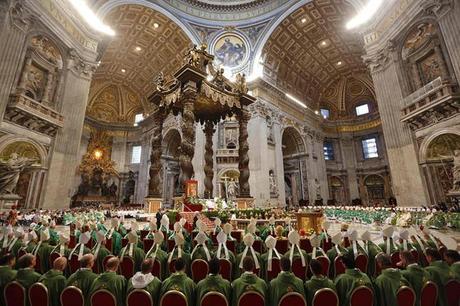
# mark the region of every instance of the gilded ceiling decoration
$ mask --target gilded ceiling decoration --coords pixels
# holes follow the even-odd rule
[[[281,22],[273,32],[263,49],[262,57],[264,61],[264,74],[266,78],[279,87],[307,102],[312,106],[319,98],[322,90],[337,78],[355,72],[366,70],[361,57],[363,53],[362,40],[357,32],[345,30],[345,22],[356,13],[352,6],[341,0],[315,0],[301,7]]]

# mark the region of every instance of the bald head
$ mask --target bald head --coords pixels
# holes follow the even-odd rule
[[[106,271],[110,271],[115,272],[118,270],[119,264],[120,263],[118,257],[113,257],[109,259],[108,259],[105,266]]]
[[[80,260],[80,267],[83,268],[87,268],[92,269],[92,268],[94,265],[94,258],[93,254],[84,254]]]
[[[57,258],[56,258],[53,263],[53,269],[60,271],[64,271],[67,265],[67,258],[62,256]]]

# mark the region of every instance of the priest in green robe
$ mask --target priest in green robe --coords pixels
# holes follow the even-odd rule
[[[345,254],[349,251],[348,250],[347,248],[343,247],[343,237],[342,232],[339,232],[332,236],[331,237],[331,241],[333,245],[326,253],[328,258],[330,262],[329,275],[331,277],[335,277],[335,266],[334,264],[336,257],[343,255],[341,254]]]
[[[40,261],[40,269],[39,269],[41,273],[45,273],[50,269],[49,256],[50,255],[53,248],[49,243],[50,236],[49,229],[43,226],[40,232],[40,240],[33,251],[32,252],[33,255],[38,256],[38,257]]]
[[[215,256],[219,259],[225,259],[231,262],[232,267],[236,267],[235,266],[236,259],[234,253],[230,250],[228,249],[226,243],[228,239],[228,235],[224,232],[226,231],[224,229],[217,234],[216,239],[218,244]],[[223,226],[225,228],[227,224]]]
[[[261,255],[261,269],[260,274],[262,278],[266,281],[270,281],[268,279],[268,274],[269,272],[273,271],[273,259],[276,258],[281,261],[281,254],[277,251],[276,247],[277,239],[270,235],[267,235],[265,239],[265,244],[267,251],[267,252]]]
[[[218,292],[224,295],[229,303],[231,298],[231,285],[229,281],[225,279],[219,274],[220,268],[220,262],[217,257],[213,257],[209,262],[209,272],[208,276],[204,279],[199,281],[196,287],[196,305],[201,305],[201,301],[204,295],[209,292]]]
[[[132,290],[137,289],[142,289],[147,291],[150,295],[152,299],[154,305],[159,305],[159,295],[161,287],[161,282],[156,276],[152,275],[153,263],[154,263],[152,259],[147,259],[142,262],[141,271],[135,273],[132,278],[128,279],[127,292],[128,295]]]
[[[160,265],[160,274],[159,276],[161,280],[164,280],[169,274],[168,266],[167,262],[168,258],[168,254],[165,251],[161,249],[162,244],[164,240],[164,235],[161,231],[157,231],[153,234],[153,238],[154,242],[151,247],[147,252],[145,258],[148,259],[152,259],[153,262],[158,261]]]
[[[244,258],[247,256],[252,257],[254,264],[255,270],[259,271],[261,267],[260,264],[261,260],[260,253],[256,252],[253,247],[253,244],[255,240],[254,235],[250,234],[252,233],[247,233],[243,238],[243,242],[245,246],[245,247],[242,253],[238,254],[237,258],[236,259],[236,264],[239,266],[233,268],[234,279],[238,278],[241,274],[242,270],[244,270],[243,263]]]
[[[404,229],[399,232],[399,238],[398,251],[409,251],[413,249],[415,248],[409,240],[410,233],[409,232],[407,229]]]
[[[268,290],[268,287],[265,281],[253,273],[255,266],[254,257],[249,256],[244,256],[242,264],[244,271],[239,278],[235,279],[232,283],[232,300],[231,302],[233,306],[238,306],[238,301],[242,294],[248,291],[255,291],[261,294],[265,299],[267,306],[268,302],[268,298],[267,294]]]
[[[346,253],[348,254],[342,255],[341,259],[346,268],[345,273],[340,275],[335,278],[334,284],[336,288],[340,303],[341,306],[349,306],[349,299],[351,294],[353,290],[359,286],[366,286],[373,289],[372,283],[370,279],[367,275],[356,268],[353,254]]]
[[[182,258],[177,258],[174,263],[174,267],[176,272],[172,273],[167,279],[163,281],[161,288],[160,295],[161,296],[165,295],[168,291],[172,290],[176,290],[182,292],[185,296],[189,305],[194,305],[195,299],[195,292],[196,286],[192,279],[189,278],[186,273],[186,261]]]
[[[119,226],[119,219],[117,218],[112,218],[111,223],[111,228],[106,235],[107,239],[111,239],[112,245],[112,250],[110,250],[113,254],[118,256],[119,255],[122,248],[122,237],[123,237],[117,230]]]
[[[441,260],[441,256],[438,250],[433,248],[427,248],[425,252],[426,256],[429,266],[425,267],[425,269],[429,274],[431,278],[436,284],[438,287],[438,295],[437,306],[447,306],[446,295],[445,290],[445,286],[451,278],[449,265],[445,262]]]
[[[31,254],[25,254],[18,260],[18,264],[19,268],[16,276],[16,280],[27,290],[31,285],[39,280],[42,275],[36,272],[35,273],[36,257]]]
[[[38,242],[38,236],[34,230],[30,230],[27,234],[27,241],[22,249],[27,253],[32,253],[34,250]]]
[[[80,268],[76,271],[68,278],[66,282],[66,286],[74,286],[78,288],[82,291],[84,297],[89,297],[89,293],[93,282],[97,277],[98,275],[93,272],[93,267],[95,263],[94,256],[91,254],[87,254],[82,256],[80,260]],[[85,300],[85,305],[89,305],[89,298]]]
[[[376,267],[375,258],[378,254],[382,252],[382,249],[371,240],[371,234],[370,232],[366,230],[361,235],[361,239],[363,243],[362,249],[363,249],[368,258],[368,262],[367,271],[368,276],[372,278],[374,277],[376,271]]]
[[[90,253],[91,253],[91,250],[86,246],[90,240],[91,239],[91,235],[90,231],[85,231],[79,235],[79,241],[75,246],[69,253],[69,257],[70,259],[73,255],[77,255],[79,260],[81,259],[83,255]]]
[[[95,258],[96,262],[97,271],[101,272],[105,270],[103,266],[104,260],[107,256],[111,255],[110,251],[105,247],[106,239],[105,234],[103,231],[100,231],[96,232],[96,244],[91,251],[93,254]]]
[[[9,244],[7,249],[7,253],[12,253],[17,258],[19,250],[24,246],[25,230],[21,227],[17,227],[14,231],[14,237]]]
[[[105,289],[112,293],[115,296],[118,306],[122,306],[125,304],[126,282],[127,284],[125,277],[122,275],[118,275],[117,272],[119,267],[120,261],[117,257],[113,257],[106,261],[105,272],[99,275],[93,282],[91,287],[89,297],[98,290]]]
[[[458,251],[454,250],[447,250],[444,255],[444,260],[449,264],[450,268],[450,273],[451,277],[455,279],[460,281],[460,255]]]
[[[14,268],[16,263],[15,257],[12,253],[8,253],[0,257],[0,292],[4,292],[4,290],[5,286],[16,278],[17,272]],[[0,297],[0,306],[4,306],[6,305],[3,294],[1,294]]]
[[[398,249],[394,243],[393,238],[394,231],[394,227],[390,225],[388,225],[382,230],[383,236],[383,243],[379,244],[379,246],[382,250],[382,251],[388,255],[390,255],[398,250]]]
[[[288,257],[283,257],[280,261],[281,271],[278,276],[270,281],[269,288],[269,296],[268,300],[271,306],[278,306],[279,302],[284,295],[291,292],[296,292],[305,297],[304,285],[302,280],[294,275],[295,274],[290,271],[291,267],[291,263]]]
[[[47,287],[48,291],[49,302],[49,306],[60,306],[60,296],[65,287],[66,282],[66,278],[63,274],[67,264],[67,258],[63,257],[60,257],[54,260],[52,269],[43,274],[38,281],[42,283]]]
[[[174,248],[169,254],[167,262],[168,266],[174,260],[181,258],[184,260],[185,264],[186,267],[190,266],[191,261],[191,257],[190,254],[184,251],[184,246],[185,240],[183,235],[180,231],[174,235],[175,244]]]
[[[59,234],[56,230],[56,222],[53,220],[52,219],[49,225],[50,238],[49,243],[50,245],[55,246],[58,244],[59,244]]]
[[[212,253],[209,249],[207,245],[208,240],[209,240],[208,236],[203,232],[205,231],[200,231],[196,236],[195,238],[196,244],[191,253],[192,261],[197,259],[201,259],[206,261],[209,262],[213,254]]]
[[[400,258],[401,260],[400,265],[405,269],[400,272],[403,276],[409,283],[411,288],[415,290],[416,296],[416,306],[420,306],[421,291],[425,283],[431,279],[429,273],[418,264],[413,256],[410,251],[401,251],[400,254]]]
[[[68,247],[69,241],[69,237],[63,233],[60,233],[59,236],[59,243],[52,249],[51,254],[53,253],[57,253],[61,256],[63,256],[68,257],[70,253],[70,249]]]
[[[142,263],[145,257],[145,253],[143,249],[138,246],[138,236],[136,232],[137,231],[130,231],[128,234],[128,244],[122,249],[120,253],[120,257],[121,261],[122,261],[124,257],[129,257],[133,259],[135,271],[140,271]]]
[[[312,305],[313,298],[316,292],[321,289],[326,288],[332,289],[332,290],[336,291],[335,286],[331,279],[324,275],[322,275],[322,266],[320,262],[313,258],[310,262],[309,266],[312,273],[312,277],[307,281],[305,283],[305,293],[307,305]]]
[[[291,266],[294,259],[300,258],[302,263],[302,267],[307,267],[309,255],[305,251],[300,248],[300,237],[299,233],[295,230],[291,230],[288,235],[288,239],[291,245],[289,250],[284,254],[284,256],[289,258],[291,262]],[[318,246],[320,245],[320,241],[319,239],[316,241]],[[315,255],[316,253],[316,248],[315,250]]]
[[[403,286],[410,286],[409,282],[403,277],[402,273],[398,269],[392,268],[392,265],[390,256],[386,254],[379,254],[376,259],[377,264],[381,270],[381,274],[375,279],[375,288],[376,292],[375,299],[377,302],[376,306],[380,306],[397,305],[397,300],[396,295],[398,290]]]

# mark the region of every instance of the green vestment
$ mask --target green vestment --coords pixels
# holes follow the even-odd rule
[[[65,287],[66,279],[62,271],[52,269],[47,272],[40,277],[39,282],[43,283],[47,287],[48,291],[49,301],[49,306],[60,306],[60,295]]]
[[[86,304],[89,300],[89,293],[93,282],[97,277],[98,275],[94,273],[91,269],[84,268],[80,268],[70,276],[67,280],[66,286],[73,286],[77,287],[82,291],[83,295],[87,299]]]
[[[381,274],[376,278],[375,283],[376,294],[375,295],[375,299],[377,302],[376,306],[380,306],[397,305],[396,295],[399,288],[403,286],[409,286],[408,281],[403,277],[401,272],[397,269],[392,268],[388,268],[383,270]]]
[[[450,273],[451,277],[455,279],[460,281],[460,262],[454,262],[450,267]]]
[[[241,268],[240,270],[239,264],[240,265],[242,259],[243,253],[241,253],[237,255],[235,265],[233,265],[233,279],[237,279],[241,274],[243,272]],[[255,251],[255,255],[259,264],[259,270],[262,266],[260,253],[259,253]],[[248,250],[246,256],[253,257],[251,250]]]
[[[195,291],[196,285],[185,273],[181,272],[176,272],[172,274],[162,283],[160,296],[163,296],[167,292],[171,290],[175,290],[179,291],[183,293],[187,299],[189,305],[194,305],[195,299]]]
[[[327,251],[327,258],[328,256],[330,262],[329,273],[329,277],[335,277],[335,267],[334,263],[337,256],[347,254],[348,250],[340,245],[336,247],[334,244],[331,249]],[[340,252],[340,255],[337,251],[337,247]]]
[[[295,292],[299,293],[303,296],[305,296],[303,281],[299,278],[295,276],[293,272],[287,272],[281,271],[276,278],[271,280],[269,286],[269,296],[268,300],[271,306],[277,306],[282,297],[287,293],[291,292]],[[267,301],[265,305],[268,305]]]
[[[128,243],[122,250],[120,254],[121,257],[121,255],[131,257],[134,261],[135,271],[140,271],[142,263],[145,257],[145,253],[143,249],[139,248],[136,244],[133,247],[133,249],[132,256],[129,255],[130,244]]]
[[[376,268],[376,264],[375,259],[376,255],[382,252],[382,249],[372,241],[365,241],[364,244],[364,251],[368,257],[368,261],[367,272],[370,277],[374,277],[375,272]]]
[[[393,239],[394,238],[388,238],[386,239],[390,239],[389,247],[391,251],[387,252],[387,240],[384,240],[384,242],[380,244],[379,245],[380,249],[386,254],[391,254],[397,251],[398,251],[398,249],[395,245]]]
[[[435,261],[425,268],[425,269],[429,274],[434,283],[438,286],[438,297],[437,306],[446,306],[447,302],[445,296],[445,286],[447,282],[450,278],[450,267],[446,262],[442,261]]]
[[[424,270],[420,265],[416,264],[414,264],[407,266],[406,269],[401,271],[401,272],[404,277],[409,283],[411,287],[415,291],[416,295],[416,306],[420,306],[420,300],[421,290],[424,284],[429,280],[430,280],[430,276],[427,271]]]
[[[133,285],[132,278],[128,280],[127,291],[127,295],[128,293],[135,289],[141,289],[145,290],[149,293],[150,293],[152,300],[154,306],[159,304],[160,299],[159,298],[161,286],[161,281],[156,277],[154,277],[152,281],[148,283],[145,287],[134,287]]]
[[[349,306],[349,299],[352,292],[356,287],[361,286],[366,286],[373,289],[371,281],[367,274],[362,273],[359,269],[346,269],[344,273],[336,277],[335,281],[334,281],[341,306]]]
[[[50,246],[48,242],[42,242],[40,246],[39,247],[38,251],[36,251],[36,256],[37,254],[40,260],[40,272],[42,273],[46,273],[50,268],[49,256],[54,247]]]
[[[110,272],[105,272],[99,275],[93,282],[90,291],[90,296],[96,291],[100,289],[105,289],[112,293],[115,297],[118,306],[122,306],[125,304],[126,280],[124,276],[118,275],[114,272],[108,271]]]
[[[307,304],[308,305],[312,305],[313,298],[316,292],[321,289],[324,288],[329,288],[335,291],[336,291],[336,289],[334,283],[330,279],[324,276],[317,276],[313,275],[310,280],[306,281],[305,284],[305,293]]]
[[[95,263],[98,269],[97,271],[101,272],[104,271],[104,260],[107,256],[111,255],[110,251],[103,245],[101,245],[99,249]],[[93,253],[97,250],[94,248],[93,248],[92,253],[95,254]]]
[[[118,256],[119,255],[122,248],[122,235],[118,232],[114,230],[111,236],[112,244],[112,250],[111,250],[113,254]]]
[[[192,261],[196,259],[201,259],[207,261],[208,261],[206,254],[206,253],[203,246],[202,245],[198,245],[198,246],[194,253],[193,252]],[[212,252],[209,247],[208,250],[211,259],[213,256],[213,252]]]
[[[266,298],[265,304],[268,305],[267,297],[267,293],[268,287],[266,282],[253,273],[248,272],[244,272],[240,277],[232,282],[232,286],[233,290],[232,295],[232,302],[231,302],[233,306],[238,306],[238,301],[240,297],[244,292],[251,291],[256,291]]]
[[[49,229],[50,238],[49,243],[50,245],[54,246],[58,245],[60,241],[59,238],[59,234],[56,230],[52,229]]]
[[[6,285],[7,284],[15,279],[17,274],[17,271],[12,269],[8,266],[0,266],[0,292],[3,293]],[[5,306],[4,294],[1,294],[0,299],[0,304],[1,306]]]
[[[209,292],[217,292],[222,293],[226,297],[228,302],[230,303],[231,295],[231,285],[229,281],[222,278],[222,276],[218,274],[209,274],[206,278],[198,282],[196,289],[196,305],[200,305],[201,300],[204,295]]]
[[[41,276],[42,275],[36,272],[35,272],[33,268],[27,268],[23,269],[19,269],[17,272],[16,279],[25,289],[28,289],[31,285],[39,280]]]
[[[268,256],[269,256],[268,252],[267,252],[263,254],[259,257],[261,258],[260,263],[261,268],[260,269],[260,276],[266,281],[267,281],[268,269]],[[272,255],[272,259],[276,259],[277,257],[275,252],[273,250]],[[275,264],[272,260],[272,270],[274,270],[279,267],[274,267]],[[280,254],[280,258],[282,255],[283,254]]]
[[[167,265],[168,254],[159,247],[157,250],[155,246],[154,249],[149,253],[150,252],[147,253],[145,258],[155,258],[160,264],[161,270],[160,279],[164,281],[169,274],[168,263]]]

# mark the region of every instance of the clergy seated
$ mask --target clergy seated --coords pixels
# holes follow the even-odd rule
[[[66,284],[68,286],[73,286],[77,287],[81,290],[83,295],[88,300],[84,302],[88,305],[89,299],[89,294],[93,281],[97,278],[97,274],[93,273],[92,269],[95,263],[94,256],[91,254],[85,254],[80,260],[80,268],[69,277]]]
[[[231,285],[229,281],[223,278],[220,274],[220,262],[217,257],[213,257],[209,262],[209,273],[207,277],[199,282],[196,287],[196,304],[197,306],[201,305],[201,301],[204,295],[209,292],[218,292],[223,294],[229,303],[231,296]],[[215,305],[218,306],[224,306],[222,305]]]
[[[327,252],[327,257],[328,257],[331,264],[330,267],[329,271],[329,275],[330,277],[334,277],[336,275],[334,262],[336,257],[346,253],[348,252],[348,249],[344,248],[342,239],[343,240],[342,234],[343,233],[339,232],[338,233],[332,236],[331,238],[332,246]]]
[[[161,281],[156,277],[152,273],[153,267],[153,263],[154,263],[152,259],[147,259],[142,262],[141,271],[137,272],[128,282],[127,293],[128,294],[133,290],[138,289],[142,289],[147,291],[150,295],[152,299],[154,305],[158,305],[159,299],[159,295],[161,287]]]
[[[156,231],[153,235],[153,243],[151,247],[147,252],[145,258],[151,258],[155,268],[153,274],[163,280],[167,277],[168,273],[167,263],[168,255],[165,251],[161,249],[162,244],[164,240],[164,234],[160,231]]]
[[[383,250],[377,245],[371,241],[371,233],[368,231],[366,231],[361,234],[361,239],[363,242],[363,247],[364,251],[367,255],[368,259],[367,272],[368,276],[373,277],[374,277],[376,271],[375,261],[375,257]]]
[[[232,305],[237,306],[240,296],[244,293],[250,291],[255,291],[261,294],[265,298],[267,294],[268,287],[265,281],[258,277],[254,272],[255,264],[253,258],[249,256],[243,258],[243,272],[241,276],[237,279],[233,281],[232,286],[233,291],[232,294]]]
[[[170,290],[174,290],[182,292],[185,296],[187,300],[188,305],[194,305],[195,297],[195,283],[187,276],[185,272],[186,268],[185,260],[182,258],[177,258],[174,263],[174,267],[176,272],[171,274],[167,279],[162,282],[161,291],[160,295],[162,296]]]
[[[447,250],[444,255],[444,260],[449,264],[450,268],[450,274],[452,278],[457,280],[460,281],[460,255],[458,251],[454,250]]]
[[[115,296],[118,306],[124,305],[124,301],[126,289],[126,280],[124,276],[117,274],[120,262],[117,257],[113,257],[106,261],[105,272],[99,275],[93,282],[91,287],[89,296],[101,289],[107,290]]]
[[[366,286],[373,289],[372,283],[370,279],[367,275],[356,268],[354,259],[353,254],[348,253],[341,256],[341,259],[346,268],[345,273],[342,274],[336,277],[334,282],[337,292],[341,306],[349,306],[349,299],[351,294],[353,290],[359,286]]]
[[[17,273],[16,280],[18,282],[27,290],[31,285],[39,280],[41,276],[39,273],[35,272],[36,258],[33,254],[24,254],[18,261],[18,265],[19,269]]]
[[[195,240],[197,243],[196,245],[192,251],[191,256],[192,262],[197,259],[201,259],[207,261],[211,260],[212,252],[208,249],[207,244],[208,238],[206,234],[202,231],[201,231],[196,235]]]
[[[245,246],[245,247],[242,253],[238,254],[237,259],[236,257],[236,262],[238,266],[233,269],[234,271],[234,279],[238,278],[242,272],[242,268],[244,272],[243,262],[246,256],[248,256],[252,258],[254,263],[254,268],[253,272],[254,272],[259,275],[260,269],[260,264],[261,260],[260,253],[256,252],[254,248],[253,249],[254,237],[252,234],[248,233],[243,237],[243,242]]]
[[[132,258],[134,262],[134,271],[140,271],[141,269],[141,265],[145,257],[145,253],[143,249],[138,245],[138,237],[136,231],[132,230],[128,235],[128,244],[122,249],[120,254],[120,258],[127,257],[125,256]]]
[[[401,263],[398,265],[405,269],[401,271],[403,276],[409,283],[411,288],[415,291],[416,295],[416,306],[419,306],[421,303],[420,299],[421,295],[421,291],[425,283],[430,280],[430,276],[427,271],[426,271],[419,265],[410,251],[403,251],[400,253]]]
[[[309,280],[305,282],[305,293],[307,305],[312,305],[313,297],[317,291],[323,288],[329,288],[335,291],[336,289],[334,283],[326,276],[322,274],[322,266],[320,262],[316,259],[312,259],[309,265],[312,275],[312,276]]]
[[[11,253],[7,253],[0,258],[0,292],[3,293],[6,285],[7,284],[12,281],[16,278],[17,271],[13,269],[16,263],[15,256]],[[5,303],[4,294],[0,294],[0,306],[5,306]]]
[[[98,231],[96,234],[96,239],[97,243],[96,244],[91,251],[94,255],[96,263],[96,267],[97,267],[96,271],[101,272],[104,270],[103,264],[104,260],[107,256],[111,255],[111,252],[106,248],[105,243],[106,245],[106,240],[105,233],[102,231]]]
[[[397,301],[396,294],[399,288],[403,286],[410,286],[409,282],[405,279],[399,270],[392,268],[392,265],[390,256],[386,254],[381,254],[377,256],[376,261],[378,266],[381,270],[381,274],[376,278],[375,283],[376,296],[377,306],[397,305]]]
[[[67,258],[63,257],[58,257],[53,263],[53,267],[48,271],[44,274],[41,277],[38,281],[44,284],[48,290],[49,306],[60,306],[60,296],[62,292],[65,287],[66,281],[66,277],[62,274],[67,265]]]
[[[33,251],[32,250],[32,254],[38,257],[40,265],[39,269],[40,273],[44,273],[48,271],[50,269],[49,264],[49,256],[51,253],[54,247],[52,247],[49,243],[50,236],[49,229],[47,228],[42,227],[40,234],[40,240]]]
[[[10,243],[7,250],[8,253],[12,253],[15,257],[18,257],[18,253],[21,248],[23,247],[24,243],[25,233],[22,227],[17,227],[14,232],[14,238]]]
[[[269,289],[270,295],[269,300],[272,306],[278,306],[279,302],[284,295],[291,292],[296,292],[304,296],[305,296],[303,281],[297,277],[290,271],[291,265],[289,258],[283,257],[280,262],[281,271],[276,278],[270,281]]]
[[[437,306],[447,306],[446,295],[445,290],[445,286],[451,278],[449,265],[445,262],[441,260],[441,256],[438,250],[432,248],[428,248],[425,252],[427,261],[429,265],[425,269],[429,274],[431,279],[438,287],[438,299]]]

